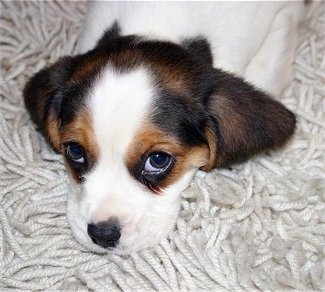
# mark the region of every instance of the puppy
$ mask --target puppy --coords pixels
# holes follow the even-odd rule
[[[297,25],[303,14],[303,3],[292,2],[108,2],[93,2],[89,8],[79,46],[80,54],[64,57],[31,78],[24,90],[24,100],[32,119],[53,148],[64,156],[71,179],[71,187],[68,199],[68,218],[75,237],[90,250],[97,252],[112,252],[123,255],[157,244],[173,227],[180,208],[180,194],[188,185],[197,170],[209,171],[217,167],[226,167],[241,162],[258,153],[284,145],[295,130],[295,116],[269,94],[279,94],[290,80],[292,63],[296,41]]]

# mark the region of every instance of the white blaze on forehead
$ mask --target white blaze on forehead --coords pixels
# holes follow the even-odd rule
[[[103,72],[96,82],[90,100],[90,107],[92,112],[93,128],[95,132],[95,136],[101,153],[106,152],[111,152],[111,154],[124,154],[135,133],[140,126],[146,114],[152,99],[153,93],[153,88],[148,71],[143,68],[139,68],[125,73],[119,73],[110,68]]]
[[[185,174],[185,180],[181,179],[174,187],[170,187],[168,192],[161,195],[152,194],[149,190],[130,177],[125,161],[135,136],[139,131],[147,117],[148,111],[155,93],[155,89],[151,82],[149,72],[142,68],[133,71],[121,74],[108,69],[96,80],[88,100],[89,109],[91,114],[90,118],[94,135],[99,152],[97,160],[94,166],[85,176],[85,180],[69,197],[69,218],[74,234],[81,242],[92,250],[100,252],[106,251],[94,244],[87,233],[87,225],[91,222],[101,222],[113,217],[117,218],[121,227],[121,237],[118,245],[114,251],[120,254],[124,254],[132,252],[147,246],[151,246],[158,243],[172,227],[178,213],[180,205],[180,191],[188,184],[189,176]]]
[[[131,212],[134,208],[134,204],[146,205],[145,198],[141,190],[138,189],[136,182],[132,180],[125,164],[125,159],[129,145],[137,132],[141,127],[146,116],[152,100],[154,89],[148,71],[143,68],[136,69],[125,73],[119,73],[108,67],[97,79],[93,86],[88,103],[91,114],[92,126],[99,152],[97,160],[94,167],[90,172],[86,174],[82,189],[82,196],[81,213],[87,218],[108,218],[112,216],[120,217]],[[111,209],[107,210],[107,206],[114,206],[114,210]],[[139,197],[135,201],[130,200],[131,196],[132,198]]]

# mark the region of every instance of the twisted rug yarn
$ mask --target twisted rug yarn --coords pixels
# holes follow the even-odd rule
[[[266,153],[231,169],[216,170],[209,173],[198,173],[189,188],[183,193],[182,208],[174,230],[159,246],[125,257],[95,254],[86,250],[74,240],[66,219],[67,177],[62,158],[51,150],[34,128],[23,105],[22,90],[29,77],[45,65],[53,62],[61,56],[75,52],[76,43],[86,9],[87,2],[31,1],[0,1],[0,54],[1,58],[0,101],[0,290],[7,288],[19,290],[53,290],[138,291],[149,290],[178,291],[227,290],[253,291],[266,290],[325,290],[325,284],[325,95],[325,3],[315,3],[300,30],[299,44],[296,51],[294,80],[279,99],[297,115],[298,123],[294,138],[283,150]]]

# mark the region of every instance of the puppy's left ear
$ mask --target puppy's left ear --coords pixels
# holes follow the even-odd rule
[[[208,119],[205,135],[210,149],[210,158],[208,164],[202,169],[207,171],[217,167],[227,167],[234,163],[242,162],[254,155],[263,151],[284,145],[293,133],[295,128],[295,116],[281,104],[262,91],[255,88],[243,80],[243,79],[217,69],[213,69],[212,77],[210,87],[204,101]]]
[[[43,69],[33,76],[25,86],[23,94],[26,107],[30,114],[31,118],[41,132],[56,151],[60,151],[59,127],[60,129],[60,115],[62,99],[62,89],[69,73],[69,68],[72,62],[72,57],[64,57],[51,66]]]

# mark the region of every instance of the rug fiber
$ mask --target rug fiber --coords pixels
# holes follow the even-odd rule
[[[297,130],[293,139],[283,150],[266,153],[233,168],[198,174],[183,195],[182,208],[174,231],[158,247],[125,257],[95,254],[87,251],[74,240],[66,220],[67,175],[64,168],[62,158],[54,153],[35,130],[23,105],[21,92],[28,78],[44,66],[53,62],[59,57],[74,52],[86,6],[86,2],[28,1],[0,1],[0,8],[0,188],[0,289],[8,288],[34,290],[54,289],[63,290],[127,291],[142,290],[248,290],[325,290],[325,60],[325,3],[315,3],[305,23],[300,30],[300,38],[295,61],[295,78],[279,99],[296,114],[298,121]]]

